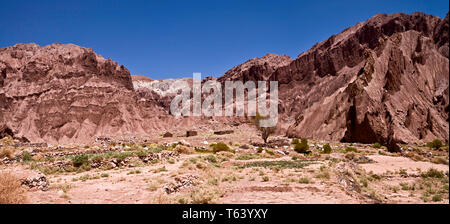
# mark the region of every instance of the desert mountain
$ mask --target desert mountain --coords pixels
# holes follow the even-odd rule
[[[314,46],[294,59],[284,55],[268,54],[260,58],[254,58],[227,71],[218,81],[237,80],[247,81],[266,80],[279,81],[279,131],[291,137],[303,137],[327,140],[369,143],[380,142],[395,151],[398,147],[397,143],[412,143],[437,138],[449,141],[449,28],[448,15],[443,19],[421,13],[407,14],[398,13],[389,15],[380,14],[347,29]],[[53,44],[43,47],[33,44],[18,44],[12,47],[0,48],[0,135],[8,134],[30,141],[77,142],[92,140],[96,136],[146,135],[163,131],[172,128],[185,127],[194,128],[215,119],[191,118],[174,119],[168,113],[171,100],[176,94],[175,79],[154,80],[144,76],[131,76],[126,68],[96,54],[92,50],[72,45]],[[230,122],[241,121],[243,118],[226,118],[221,121]]]
[[[0,85],[0,132],[11,134],[15,137],[30,141],[67,142],[82,142],[91,141],[94,136],[114,135],[145,134],[152,128],[150,120],[159,114],[156,107],[148,107],[144,109],[138,102],[128,70],[109,59],[105,59],[88,49],[73,45],[54,44],[43,47],[33,44],[18,44],[14,46],[0,49],[0,72],[1,76]]]
[[[287,135],[293,137],[303,137],[328,140],[370,143],[379,142],[395,150],[401,142],[413,143],[422,140],[426,141],[436,138],[449,140],[449,100],[448,15],[443,19],[421,13],[407,14],[397,13],[392,15],[378,14],[366,21],[349,28],[323,42],[317,44],[294,60],[276,60],[280,63],[270,66],[266,63],[245,63],[230,70],[219,80],[229,79],[238,80],[274,80],[279,82],[280,100],[281,126],[288,126]]]

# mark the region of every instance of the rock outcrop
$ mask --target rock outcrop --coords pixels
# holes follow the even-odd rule
[[[249,63],[254,59],[230,70],[218,80],[270,80],[279,82],[279,100],[280,126],[285,127],[288,137],[303,137],[336,141],[371,143],[379,142],[387,146],[392,150],[398,150],[397,143],[427,141],[437,138],[449,141],[448,79],[449,74],[448,51],[448,15],[443,19],[421,13],[408,14],[396,13],[390,15],[378,14],[366,21],[349,28],[323,42],[315,44],[311,49],[301,54],[294,60],[278,60],[270,66],[266,63]]]
[[[50,142],[87,142],[93,140],[93,136],[124,135],[133,135],[146,134],[151,129],[144,121],[152,118],[152,108],[142,109],[138,104],[129,72],[124,66],[120,66],[110,59],[106,59],[96,54],[92,50],[73,45],[54,44],[43,47],[33,44],[17,44],[17,45],[0,49],[0,72],[1,76],[0,87],[0,130],[18,138],[24,138],[33,142],[45,141]]]

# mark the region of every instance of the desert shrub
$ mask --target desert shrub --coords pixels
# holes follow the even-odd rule
[[[174,150],[178,152],[178,153],[191,154],[195,152],[195,150],[189,147],[182,145],[177,145]]]
[[[27,151],[23,151],[22,154],[22,160],[25,161],[31,161],[32,159],[32,158],[31,154]]]
[[[158,146],[156,147],[155,147],[149,150],[151,153],[158,153],[162,151],[167,149],[167,147],[163,146]],[[176,145],[174,146],[172,147],[175,148],[176,148],[177,145]]]
[[[262,179],[263,182],[265,182],[269,181],[269,177],[267,176],[263,176]]]
[[[312,181],[307,177],[302,177],[299,179],[299,183],[304,184],[308,184]]]
[[[220,152],[223,151],[234,152],[229,146],[222,142],[217,142],[219,143],[214,144],[212,147],[214,153]]]
[[[0,143],[2,143],[4,145],[10,145],[14,144],[14,141],[12,137],[8,135],[7,134],[4,138],[0,139]]]
[[[131,152],[118,152],[120,153],[115,153],[111,156],[119,162],[123,161],[127,158],[132,156],[134,154]]]
[[[257,149],[257,153],[262,153],[264,149],[262,147],[258,147]]]
[[[203,187],[192,191],[189,195],[191,205],[192,204],[214,204],[219,202],[220,198],[222,195],[221,191],[218,188],[214,187]]]
[[[324,166],[321,166],[319,170],[316,174],[315,176],[316,178],[325,179],[330,179],[330,170]]]
[[[86,155],[77,155],[72,158],[72,160],[73,166],[78,167],[83,166],[81,165],[87,164],[89,160],[88,161],[88,156]]]
[[[274,155],[274,151],[269,149],[265,149],[265,152],[270,155]]]
[[[211,163],[217,163],[217,158],[213,155],[209,155],[205,157],[203,158]]]
[[[348,152],[355,152],[356,154],[357,150],[355,147],[347,146],[346,148],[345,146],[345,151]]]
[[[202,147],[195,147],[194,150],[195,148],[195,152],[200,153],[212,153],[212,151]]]
[[[437,139],[433,140],[432,142],[428,142],[426,145],[427,147],[435,149],[438,149],[443,146],[443,144],[441,140]]]
[[[434,169],[435,168],[430,168],[428,171],[421,174],[423,178],[442,178],[444,177],[444,173],[441,171]]]
[[[300,143],[299,139],[298,138],[294,138],[291,142],[292,145],[295,145]]]
[[[436,157],[432,159],[431,162],[433,163],[440,164],[449,165],[449,161],[444,157]]]
[[[101,155],[94,155],[91,160],[94,162],[101,162],[103,160],[103,156]]]
[[[345,153],[345,158],[349,160],[353,160],[355,157],[355,153],[351,152],[346,154]]]
[[[254,154],[246,153],[242,153],[244,154],[239,154],[236,158],[236,160],[248,160],[257,158],[258,156]]]
[[[373,144],[372,147],[375,148],[379,149],[383,146],[379,143],[377,142]]]
[[[433,202],[437,202],[441,201],[443,197],[442,196],[441,194],[437,194],[433,196],[432,199]]]
[[[323,153],[324,153],[328,154],[332,152],[332,149],[330,145],[329,144],[325,144],[323,147]]]
[[[302,138],[300,143],[295,144],[294,146],[294,150],[299,153],[304,153],[308,152],[309,148],[309,146],[307,140],[308,139]]]
[[[9,173],[3,172],[5,173],[0,173],[0,204],[16,204],[25,203],[26,201],[25,193],[21,186],[20,180]]]

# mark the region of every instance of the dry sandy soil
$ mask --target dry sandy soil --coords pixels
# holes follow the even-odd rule
[[[199,132],[197,136],[183,137],[184,133],[174,133],[174,137],[155,136],[141,139],[133,138],[118,140],[107,139],[88,146],[51,146],[43,147],[20,145],[15,145],[4,140],[2,150],[10,149],[12,156],[1,159],[0,174],[10,173],[19,180],[45,175],[49,188],[23,185],[26,203],[203,203],[329,203],[333,204],[352,203],[449,203],[448,182],[448,146],[444,146],[439,149],[430,149],[422,144],[405,146],[403,153],[388,153],[385,148],[362,144],[330,143],[333,152],[327,154],[322,152],[325,142],[308,140],[311,154],[300,154],[294,151],[289,139],[279,136],[268,138],[281,144],[264,147],[262,152],[258,152],[258,148],[250,144],[263,143],[256,131],[245,127],[234,127],[234,134],[216,135],[209,131]],[[211,152],[210,143],[224,142],[236,152]],[[87,155],[87,160],[83,161],[82,155]],[[76,157],[82,162],[77,165]],[[74,151],[79,152],[78,156],[73,155]],[[358,151],[349,153],[353,148]]]

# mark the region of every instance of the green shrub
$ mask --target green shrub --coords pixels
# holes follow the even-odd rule
[[[274,155],[274,151],[269,149],[265,149],[265,152],[270,155]]]
[[[222,151],[234,152],[229,146],[222,142],[217,142],[219,143],[213,144],[212,148],[214,153],[216,153]]]
[[[309,148],[309,146],[307,142],[307,139],[303,138],[302,138],[300,143],[295,144],[294,146],[294,150],[299,153],[304,153],[308,152]]]
[[[443,197],[442,196],[441,194],[437,194],[433,196],[432,199],[433,202],[437,202],[441,201]]]
[[[444,173],[441,171],[437,170],[433,168],[431,168],[426,172],[421,174],[423,178],[442,178],[444,177]]]
[[[332,152],[332,149],[330,145],[329,144],[325,144],[323,147],[323,153],[324,153],[328,154]]]
[[[217,160],[215,156],[213,155],[209,155],[205,157],[205,161],[206,160],[212,163],[217,163]]]
[[[373,144],[372,147],[375,148],[379,149],[383,146],[379,143],[377,142]]]
[[[32,159],[32,158],[31,154],[27,151],[23,151],[22,154],[22,160],[25,161],[31,161]]]
[[[86,155],[77,155],[72,158],[72,162],[75,167],[79,167],[83,165],[88,163],[89,159],[88,161],[88,156]]]
[[[432,142],[428,142],[426,145],[427,147],[437,149],[441,148],[443,145],[442,141],[438,139],[433,140]]]
[[[356,154],[357,150],[355,147],[347,146],[345,149],[346,152],[355,152]]]
[[[295,145],[300,143],[299,139],[295,138],[291,141],[292,146],[293,145]]]
[[[258,147],[257,149],[257,153],[262,153],[264,149],[262,147]]]

